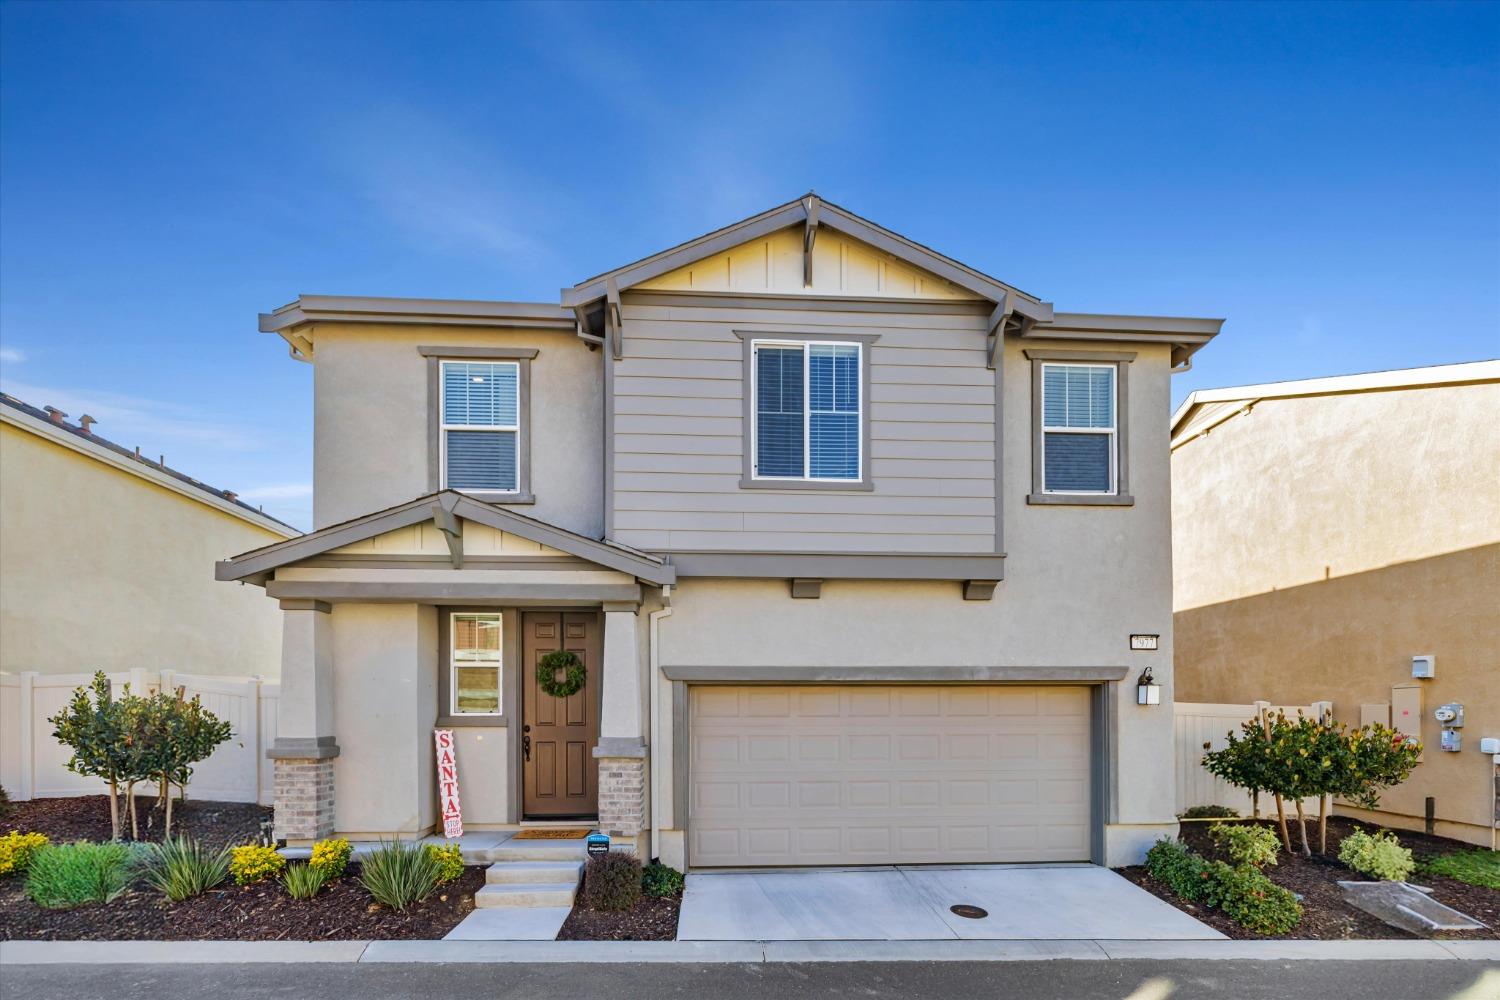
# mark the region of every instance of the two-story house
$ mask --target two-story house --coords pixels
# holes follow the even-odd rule
[[[1130,864],[1160,835],[1173,833],[1172,627],[1168,428],[1170,374],[1219,331],[1220,320],[1069,313],[812,195],[564,289],[557,304],[304,296],[260,320],[315,370],[315,531],[220,563],[219,578],[262,585],[286,618],[276,762],[278,832],[284,837],[425,835],[437,821],[432,728],[455,729],[466,828],[580,817],[676,867],[1084,860]],[[584,663],[583,687],[568,697],[562,671],[538,682],[538,660],[562,648]],[[1138,705],[1137,681],[1150,668],[1161,703]]]

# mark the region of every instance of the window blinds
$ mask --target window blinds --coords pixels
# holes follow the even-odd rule
[[[788,345],[760,344],[755,347],[755,474],[764,478],[860,479],[860,351],[857,345],[829,344]]]
[[[447,488],[515,492],[518,488],[517,454],[519,429],[518,366],[510,362],[491,363],[450,361],[442,363],[442,416],[445,458],[445,484]]]
[[[1108,493],[1113,491],[1113,461],[1115,441],[1115,370],[1113,366],[1095,365],[1043,365],[1042,391],[1044,489],[1049,492],[1080,493]]]

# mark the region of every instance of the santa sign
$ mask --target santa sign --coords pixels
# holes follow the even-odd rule
[[[463,832],[457,770],[456,749],[452,730],[434,729],[439,797],[445,838],[452,839],[461,837]]]

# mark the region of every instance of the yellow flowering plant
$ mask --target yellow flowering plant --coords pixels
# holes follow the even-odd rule
[[[442,845],[430,844],[426,846],[426,850],[439,869],[438,884],[444,884],[454,881],[463,874],[464,864],[460,845],[456,843]]]
[[[14,830],[0,839],[0,876],[8,875],[25,871],[36,852],[49,844],[49,839],[42,833],[22,833]]]
[[[231,852],[230,871],[238,885],[248,885],[270,877],[279,875],[286,866],[285,859],[272,847],[252,844],[233,848]]]
[[[331,838],[316,842],[313,846],[308,864],[313,868],[321,871],[326,879],[333,879],[342,875],[352,854],[352,846],[346,838]]]

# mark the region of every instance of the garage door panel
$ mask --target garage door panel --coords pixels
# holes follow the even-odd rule
[[[690,861],[695,865],[793,865],[918,862],[1087,860],[1089,849],[1089,691],[1084,688],[801,686],[797,687],[693,688],[690,704]]]

